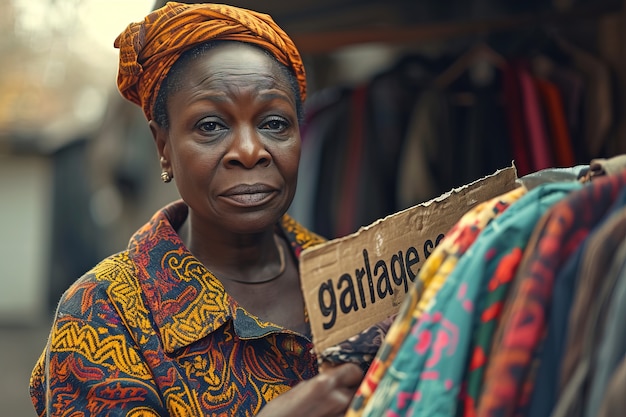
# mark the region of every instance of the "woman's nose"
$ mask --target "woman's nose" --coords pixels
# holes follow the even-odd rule
[[[252,168],[258,165],[265,166],[269,164],[271,160],[271,155],[266,148],[258,132],[254,129],[240,129],[234,136],[229,149],[224,158],[224,162],[229,166],[241,166],[247,168]]]

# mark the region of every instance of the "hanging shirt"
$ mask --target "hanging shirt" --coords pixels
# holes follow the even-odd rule
[[[532,164],[533,171],[537,171],[555,166],[550,145],[542,111],[542,107],[533,77],[524,65],[518,67],[517,72],[521,93],[524,118],[527,128],[527,143],[530,147],[528,150]]]
[[[548,141],[551,146],[554,157],[555,166],[560,167],[569,167],[574,166],[576,162],[574,153],[572,140],[570,135],[563,103],[561,95],[556,85],[544,79],[536,78],[535,83],[537,90],[545,109],[545,114],[550,135]]]
[[[615,274],[618,284],[611,301],[604,336],[600,344],[596,362],[594,378],[586,415],[600,417],[621,416],[626,408],[624,393],[626,389],[626,335],[623,324],[626,319],[626,268],[626,240],[620,244],[613,262],[610,274]],[[596,415],[596,406],[598,411]]]
[[[524,264],[520,268],[518,282],[509,298],[510,305],[499,326],[501,337],[494,341],[493,351],[485,376],[485,386],[478,405],[478,416],[512,416],[518,410],[527,406],[532,390],[532,362],[545,329],[547,311],[551,297],[555,276],[568,258],[584,240],[594,226],[604,216],[620,190],[626,185],[626,171],[618,175],[602,177],[588,184],[579,191],[574,192],[550,209],[546,215],[540,229],[535,230],[536,245],[528,247]]]
[[[456,412],[468,358],[473,353],[472,340],[481,329],[484,334],[479,337],[475,352],[485,351],[490,341],[489,328],[495,325],[499,303],[503,301],[506,294],[505,286],[511,281],[533,225],[548,207],[565,196],[571,190],[579,188],[580,184],[574,182],[566,184],[547,184],[523,196],[487,225],[469,249],[461,258],[437,296],[436,303],[430,314],[434,317],[430,326],[424,321],[424,327],[420,327],[418,337],[433,340],[428,347],[419,346],[417,353],[426,357],[414,394],[415,398],[408,407],[409,415],[426,415],[436,417],[453,416]],[[486,296],[491,296],[492,305],[485,306]],[[477,372],[479,363],[475,362],[473,370]]]
[[[415,355],[414,349],[419,342],[416,338],[416,330],[422,322],[431,320],[431,306],[436,304],[438,293],[461,256],[469,248],[483,228],[492,220],[526,192],[526,188],[520,187],[499,197],[494,198],[478,205],[465,214],[450,231],[426,261],[416,280],[416,284],[409,292],[385,341],[354,398],[347,416],[381,416],[389,409],[401,408],[414,394],[412,390],[403,388],[414,384],[419,375],[414,371],[420,367],[422,357]],[[424,338],[420,346],[431,341]]]
[[[560,364],[567,335],[568,318],[575,291],[577,276],[585,246],[584,241],[575,252],[566,259],[562,268],[557,272],[550,304],[550,313],[546,327],[546,334],[542,342],[542,346],[537,358],[538,367],[534,376],[535,381],[527,415],[535,417],[550,417],[558,395],[558,387]]]
[[[528,127],[523,117],[522,94],[518,79],[518,74],[517,65],[507,64],[503,71],[503,92],[505,103],[505,109],[510,140],[510,145],[518,172],[520,176],[524,176],[533,172],[533,167],[527,144],[528,140]]]
[[[469,363],[463,383],[460,384],[463,412],[457,415],[474,416],[476,412],[476,405],[481,392],[485,369],[489,358],[492,339],[511,286],[513,282],[527,244],[535,225],[547,210],[570,193],[582,187],[578,181],[559,183],[549,183],[541,185],[530,191],[485,229],[467,256],[467,262],[457,267],[470,286],[477,280],[479,286],[476,290],[475,310],[471,321],[466,326],[466,332],[471,332],[471,343],[464,348],[468,354]],[[458,385],[458,375],[446,377]],[[456,400],[448,395],[447,401],[452,402]]]
[[[595,367],[596,345],[602,337],[611,294],[615,291],[617,273],[609,274],[617,247],[622,242],[626,240],[626,192],[622,192],[611,210],[587,238],[577,284],[575,297],[569,317],[567,343],[561,363],[561,391],[559,400],[552,416],[557,417],[566,415],[571,417],[582,416],[587,400],[588,387]]]

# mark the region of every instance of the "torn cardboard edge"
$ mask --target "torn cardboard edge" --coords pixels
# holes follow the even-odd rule
[[[458,220],[474,206],[518,187],[516,170],[513,162],[510,167],[501,170],[428,201],[380,219],[350,235],[332,240],[303,251],[300,258],[301,284],[309,317],[315,350],[317,354],[357,334],[397,312],[425,260]]]

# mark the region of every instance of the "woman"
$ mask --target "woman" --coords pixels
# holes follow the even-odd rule
[[[294,196],[300,151],[299,121],[306,90],[304,67],[293,43],[268,15],[222,5],[169,3],[140,22],[130,25],[115,41],[121,53],[117,84],[123,96],[142,107],[155,141],[165,183],[174,180],[182,199],[164,208],[133,236],[127,250],[107,258],[73,284],[61,299],[47,345],[31,376],[31,395],[38,415],[238,415],[342,415],[363,375],[356,365],[342,365],[318,375],[301,292],[297,261],[301,250],[322,241],[285,214]]]

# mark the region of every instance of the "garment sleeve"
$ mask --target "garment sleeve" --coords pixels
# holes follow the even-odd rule
[[[367,372],[373,360],[376,355],[397,315],[395,314],[371,326],[360,333],[338,344],[327,348],[319,354],[318,361],[319,368],[322,369],[339,365],[343,363],[354,363],[360,366],[363,371]]]
[[[114,310],[104,299],[90,294],[87,289],[74,293],[61,301],[46,347],[31,375],[30,390],[32,401],[39,416],[79,415],[84,416],[168,416],[150,369],[144,359],[144,354]],[[88,295],[91,302],[86,302]]]

